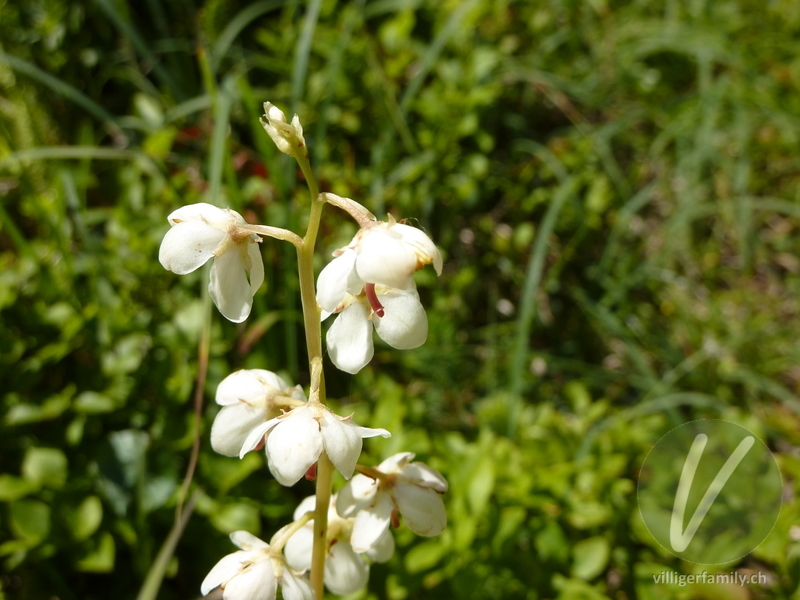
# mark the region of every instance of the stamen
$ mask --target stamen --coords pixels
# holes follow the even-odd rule
[[[372,309],[377,316],[382,317],[384,316],[384,308],[381,304],[377,296],[375,289],[375,284],[371,283],[367,283],[365,286],[365,291],[366,297]]]

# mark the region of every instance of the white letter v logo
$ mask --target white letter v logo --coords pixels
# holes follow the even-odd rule
[[[691,518],[686,530],[682,532],[682,529],[687,502],[697,467],[704,451],[708,438],[705,434],[698,434],[695,439],[685,461],[676,494],[670,525],[670,543],[674,551],[683,552],[692,540],[700,525],[727,481],[753,445],[755,440],[753,436],[748,436],[742,440],[720,470],[705,493]]]

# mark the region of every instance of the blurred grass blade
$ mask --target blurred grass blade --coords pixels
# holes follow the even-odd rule
[[[264,1],[254,3],[248,6],[235,15],[226,26],[212,47],[209,60],[212,72],[216,73],[222,61],[233,42],[247,25],[260,16],[284,5],[287,0],[262,0]]]
[[[455,9],[444,26],[425,52],[415,73],[400,101],[401,110],[405,113],[408,109],[410,103],[416,96],[423,82],[428,75],[449,39],[458,30],[465,15],[476,4],[477,0],[467,0]]]
[[[157,596],[168,566],[184,530],[193,512],[195,503],[200,493],[197,489],[189,500],[180,517],[175,522],[151,567],[148,572],[145,580],[135,600],[155,600]]]
[[[296,45],[292,72],[291,91],[291,102],[293,110],[297,110],[298,103],[302,95],[308,67],[308,61],[312,42],[322,2],[322,0],[310,0],[304,20],[302,29]]]
[[[510,377],[511,387],[510,401],[513,405],[509,407],[508,436],[513,437],[520,405],[520,396],[523,386],[523,375],[528,354],[530,333],[536,312],[536,294],[541,280],[548,249],[548,241],[557,221],[559,214],[567,199],[574,195],[579,182],[578,178],[572,177],[560,185],[546,211],[536,237],[527,269],[520,301],[520,313],[516,327],[516,338],[514,347]]]
[[[95,0],[95,2],[120,31],[124,36],[128,38],[138,53],[144,58],[155,75],[163,84],[167,85],[178,100],[184,100],[188,95],[188,91],[182,88],[149,48],[147,43],[133,24],[119,13],[111,0]]]
[[[122,132],[114,117],[101,106],[73,86],[43,71],[36,66],[24,60],[0,51],[0,60],[7,62],[13,69],[28,76],[82,107],[99,120],[108,126],[114,135],[122,135]]]
[[[209,161],[210,199],[212,203],[219,205],[224,164],[227,151],[230,112],[236,87],[235,82],[236,76],[230,74],[223,82],[218,92],[214,114],[214,128],[212,136]],[[234,210],[240,207],[233,206]]]

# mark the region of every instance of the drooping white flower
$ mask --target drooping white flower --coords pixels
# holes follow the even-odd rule
[[[228,376],[218,385],[215,402],[223,407],[217,415],[211,429],[211,445],[215,451],[226,456],[238,456],[247,437],[254,428],[280,415],[280,407],[287,406],[287,398],[297,400],[298,404],[306,399],[303,390],[298,386],[292,387],[275,373],[262,369],[238,370]]]
[[[315,600],[315,594],[309,581],[287,566],[282,553],[271,550],[269,545],[246,531],[236,531],[231,534],[231,540],[240,550],[224,557],[213,567],[201,585],[201,592],[204,596],[217,587],[222,587],[224,600],[275,600],[279,583],[280,583],[284,600]]]
[[[351,541],[354,550],[358,552],[374,547],[379,538],[386,532],[392,519],[393,512],[397,510],[408,527],[417,534],[428,537],[440,534],[446,526],[446,512],[441,496],[448,488],[447,482],[439,472],[420,462],[411,462],[415,454],[408,452],[396,454],[384,461],[375,469],[380,475],[377,479],[358,474],[351,479],[339,493],[337,499],[337,510],[342,517],[355,517]]]
[[[333,363],[341,370],[354,374],[358,372],[369,363],[374,354],[373,337],[373,329],[377,332],[378,336],[391,346],[398,349],[412,349],[421,346],[427,338],[428,328],[427,316],[415,289],[407,290],[393,289],[367,284],[365,292],[355,296],[348,294],[337,307],[339,314],[326,335],[327,348]]]
[[[304,155],[306,151],[302,125],[297,114],[294,115],[291,124],[287,123],[285,115],[281,110],[269,102],[265,102],[263,106],[265,114],[261,119],[261,123],[280,151],[290,155],[294,155],[299,152]]]
[[[385,562],[394,554],[394,540],[390,531],[386,530],[373,547],[363,553],[356,553],[350,544],[350,540],[354,519],[350,518],[346,519],[339,516],[335,509],[336,495],[332,495],[328,514],[328,553],[325,563],[324,582],[329,591],[338,595],[345,595],[355,592],[367,585],[369,574],[369,564],[365,557],[376,562]],[[295,533],[287,542],[284,550],[287,562],[292,568],[301,571],[311,568],[313,541],[313,522],[309,522]],[[315,510],[316,498],[312,496],[303,500],[294,512],[294,519],[298,520],[307,512]]]
[[[387,222],[372,222],[361,228],[351,242],[345,247],[334,252],[334,256],[344,256],[349,249],[355,255],[341,262],[337,270],[337,278],[343,275],[348,289],[359,289],[366,283],[378,284],[393,288],[406,289],[413,286],[413,273],[431,262],[438,276],[442,270],[442,258],[439,251],[428,236],[419,229],[397,222],[391,215]]]
[[[181,275],[193,272],[213,257],[215,261],[211,268],[209,290],[212,300],[223,315],[232,322],[242,322],[249,316],[254,294],[264,279],[263,260],[259,250],[260,237],[241,227],[247,223],[239,213],[230,209],[221,209],[205,202],[182,207],[170,214],[168,218],[171,228],[164,237],[159,252],[159,261],[167,269]]]
[[[281,485],[290,486],[297,482],[318,460],[324,450],[335,467],[348,479],[352,476],[362,448],[362,439],[376,436],[391,437],[390,433],[384,429],[374,429],[362,427],[354,423],[350,417],[340,417],[318,402],[309,402],[257,426],[249,433],[240,451],[240,457],[259,446],[266,436],[266,453],[269,469]]]

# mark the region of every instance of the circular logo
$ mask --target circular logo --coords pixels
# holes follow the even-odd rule
[[[641,515],[648,530],[662,547],[682,559],[701,564],[721,564],[739,559],[759,546],[771,531],[780,513],[782,490],[782,478],[774,457],[765,444],[746,428],[730,422],[718,420],[700,420],[684,424],[665,434],[650,451],[641,468],[638,486],[638,499]]]

